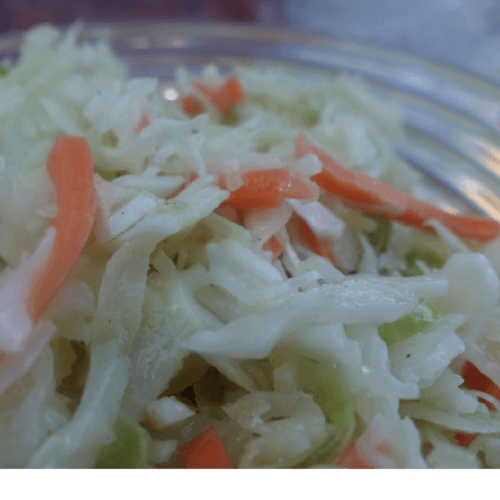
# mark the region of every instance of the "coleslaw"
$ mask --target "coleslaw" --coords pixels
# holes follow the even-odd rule
[[[79,25],[63,33],[49,25],[26,32],[18,62],[1,61],[0,105],[0,467],[33,468],[271,468],[294,467],[368,468],[495,468],[500,466],[500,297],[499,222],[452,212],[437,199],[422,199],[421,177],[395,153],[395,144],[403,137],[402,112],[397,102],[380,102],[355,76],[335,75],[322,80],[294,78],[282,68],[237,67],[227,76],[211,65],[197,75],[178,67],[175,83],[159,92],[157,79],[132,78],[106,42],[79,44]]]

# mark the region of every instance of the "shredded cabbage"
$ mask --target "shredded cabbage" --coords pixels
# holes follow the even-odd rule
[[[63,32],[46,25],[26,31],[17,63],[0,62],[0,455],[0,467],[62,468],[183,467],[182,448],[208,426],[214,426],[234,467],[346,467],[354,461],[375,468],[457,468],[500,467],[500,345],[500,280],[499,238],[484,244],[462,240],[440,221],[431,219],[420,229],[342,206],[342,199],[322,191],[318,200],[303,199],[300,190],[319,181],[323,166],[318,153],[295,158],[295,138],[303,132],[345,168],[365,173],[419,198],[425,198],[424,182],[396,153],[396,143],[404,137],[399,104],[375,98],[359,78],[262,66],[235,67],[232,73],[243,97],[228,106],[219,99],[227,76],[213,65],[196,74],[178,67],[172,101],[160,95],[156,78],[129,78],[126,65],[114,56],[107,41],[79,44],[80,24]],[[85,137],[92,152],[98,209],[92,232],[75,267],[41,319],[30,317],[29,288],[52,257],[59,201],[45,164],[55,139],[62,134]],[[293,172],[298,194],[275,197],[273,176],[282,169]],[[467,360],[492,382],[477,390],[461,369]],[[477,435],[470,446],[458,446],[457,432]],[[252,185],[250,172],[261,171],[263,183]],[[216,91],[212,99],[194,80]],[[198,104],[200,114],[190,109],[188,97]],[[232,203],[243,195],[247,206]]]

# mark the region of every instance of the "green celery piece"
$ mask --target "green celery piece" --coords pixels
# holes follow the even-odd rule
[[[2,76],[6,76],[8,74],[8,70],[5,68],[1,66],[0,67],[0,77]]]
[[[409,251],[405,254],[405,259],[407,266],[410,270],[416,267],[415,261],[420,260],[426,263],[429,267],[434,268],[440,269],[445,263],[444,259],[435,252],[433,250],[421,248],[414,248]]]
[[[316,111],[311,109],[307,109],[303,111],[300,114],[301,119],[304,125],[305,126],[309,128],[312,127],[318,123],[319,119],[319,113]]]
[[[386,343],[389,346],[406,339],[418,333],[423,331],[441,315],[441,311],[433,301],[426,301],[415,308],[415,310],[393,322],[383,324],[378,327],[378,332],[380,336]]]
[[[118,138],[110,129],[110,131],[102,135],[102,142],[104,146],[111,147],[115,148],[118,144]]]
[[[115,179],[116,178],[120,177],[120,173],[115,171],[109,172],[111,171],[100,171],[98,172],[101,178],[107,181],[111,181]]]
[[[93,468],[122,468],[126,469],[137,468],[141,468],[146,464],[148,456],[151,439],[149,434],[137,421],[125,419],[118,419],[114,427],[115,439],[112,443],[106,445],[101,448]]]
[[[224,111],[221,115],[221,124],[228,126],[235,125],[237,124],[239,120],[239,116],[236,108],[232,107]]]
[[[321,463],[332,463],[342,451],[351,436],[355,426],[355,415],[353,398],[345,383],[337,370],[330,366],[322,363],[317,367],[315,380],[316,386],[313,391],[313,396],[316,403],[322,408],[327,422],[333,424],[338,432],[335,432],[301,464],[301,467],[308,467],[314,464]]]
[[[391,221],[382,217],[369,216],[377,222],[377,229],[372,233],[368,237],[371,244],[374,248],[378,256],[383,253],[387,250],[387,248],[390,234],[391,230]]]
[[[317,367],[315,380],[316,386],[313,391],[314,400],[321,407],[328,422],[333,424],[346,433],[350,431],[354,417],[354,409],[352,397],[347,389],[347,385],[341,381],[336,370],[329,366],[322,364]]]
[[[300,462],[295,468],[308,468],[314,465],[318,464],[333,463],[342,450],[341,447],[342,442],[340,432],[333,431],[320,446],[313,450],[306,459]]]

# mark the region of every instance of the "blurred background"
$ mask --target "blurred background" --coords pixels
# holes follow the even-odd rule
[[[4,0],[0,5],[0,33],[24,29],[41,22],[65,24],[78,20],[98,22],[131,20],[135,22],[189,20],[200,22],[243,23],[305,30],[373,41],[444,61],[473,71],[500,83],[500,0],[254,0],[81,0],[77,1],[57,0]]]

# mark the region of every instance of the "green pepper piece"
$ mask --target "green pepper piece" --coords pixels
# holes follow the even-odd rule
[[[114,427],[115,439],[112,443],[106,445],[101,448],[93,468],[140,468],[144,466],[147,461],[151,438],[149,434],[137,421],[124,419],[118,419]]]
[[[371,244],[374,248],[377,255],[379,255],[386,252],[389,240],[391,229],[391,221],[382,217],[369,216],[377,222],[377,228],[373,233],[369,234],[368,238]]]
[[[340,373],[331,367],[321,364],[317,370],[317,383],[313,393],[314,400],[323,410],[327,422],[331,423],[336,427],[337,431],[327,439],[325,443],[312,454],[308,458],[302,466],[309,466],[315,463],[328,463],[333,461],[340,453],[353,432],[355,423],[355,417],[353,396],[347,388],[347,384],[343,381]]]
[[[380,336],[386,343],[389,346],[406,339],[418,333],[423,331],[441,315],[439,308],[431,301],[426,301],[418,306],[411,312],[395,321],[383,324],[378,327],[378,332]]]
[[[429,267],[439,269],[443,266],[445,262],[444,259],[432,250],[423,248],[414,248],[406,253],[405,258],[406,263],[409,269],[416,267],[415,261],[420,260],[426,263]]]

